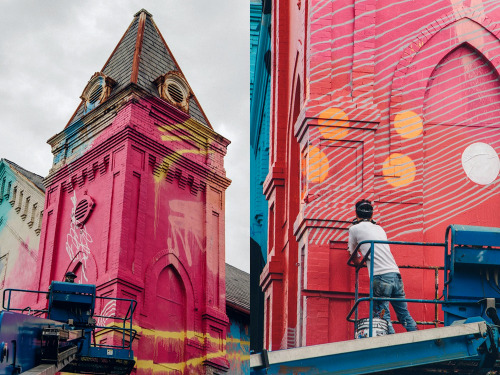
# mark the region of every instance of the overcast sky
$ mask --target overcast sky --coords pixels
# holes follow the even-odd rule
[[[8,159],[39,175],[46,176],[52,163],[52,155],[47,140],[62,130],[80,102],[79,97],[93,73],[100,71],[132,20],[135,13],[143,8],[150,12],[215,130],[231,141],[225,161],[227,176],[233,181],[226,194],[226,262],[249,272],[249,52],[249,2],[238,0],[168,0],[146,1],[120,0],[93,1],[59,0],[44,1],[36,0],[0,0],[0,7],[3,15],[0,27],[0,157]]]

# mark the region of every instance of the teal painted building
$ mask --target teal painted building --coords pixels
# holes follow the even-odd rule
[[[37,288],[35,273],[38,254],[45,194],[42,177],[35,174],[6,159],[0,159],[0,289],[8,288]],[[22,296],[18,295],[14,300],[15,303]]]
[[[270,73],[271,69],[271,37],[270,33],[271,17],[271,0],[251,0],[250,7],[250,115],[251,152],[250,158],[251,174],[251,185],[250,189],[251,201],[250,213],[251,283],[251,350],[258,351],[263,348],[264,314],[264,297],[260,285],[260,275],[267,259],[268,204],[263,191],[263,185],[269,170],[270,89],[271,79]]]

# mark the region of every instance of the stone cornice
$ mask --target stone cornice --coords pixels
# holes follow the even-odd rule
[[[150,115],[159,121],[163,121],[164,117],[167,116],[176,119],[179,123],[183,123],[190,131],[194,135],[203,137],[221,144],[226,147],[231,143],[230,141],[209,127],[202,124],[190,117],[186,119],[184,113],[184,117],[180,117],[182,112],[176,109],[168,103],[156,97],[148,97],[148,101],[152,104]]]
[[[97,107],[84,116],[79,120],[71,124],[62,131],[50,138],[47,142],[51,147],[54,155],[64,148],[75,147],[95,137],[111,124],[111,120],[129,103],[137,103],[143,100],[147,101],[151,106],[150,115],[155,119],[162,122],[166,116],[186,126],[194,136],[202,137],[209,147],[214,150],[225,155],[226,151],[225,149],[231,142],[210,128],[200,123],[168,103],[158,98],[152,96],[135,84],[131,83],[124,89],[109,98],[105,104]],[[77,134],[85,129],[82,135]],[[217,143],[223,147],[216,147]],[[71,143],[66,142],[69,138]]]
[[[271,167],[263,185],[263,192],[268,201],[273,192],[277,186],[285,186],[286,169],[284,165],[276,164]]]
[[[126,139],[132,139],[153,152],[157,156],[163,158],[162,162],[188,170],[205,180],[224,189],[228,187],[231,181],[223,175],[223,169],[212,166],[205,166],[198,163],[153,139],[136,128],[131,115],[131,121],[101,143],[89,149],[82,155],[67,163],[66,149],[74,149],[97,137],[102,132],[112,124],[119,112],[121,116],[127,105],[139,105],[142,100],[148,104],[141,109],[147,109],[152,121],[157,121],[159,126],[169,118],[182,125],[189,133],[188,142],[191,138],[198,147],[225,156],[226,148],[230,141],[206,126],[201,124],[162,100],[152,97],[134,84],[130,84],[127,89],[121,91],[106,101],[105,105],[96,108],[80,120],[68,126],[65,130],[49,139],[48,143],[52,146],[55,160],[61,154],[61,160],[55,163],[44,182],[45,186],[52,184],[61,179],[66,179],[68,175],[88,164],[94,159],[106,153]]]
[[[265,266],[260,276],[260,286],[264,291],[268,288],[272,281],[283,281],[283,275],[284,271],[283,262],[281,259],[276,259],[276,257],[271,257]]]
[[[129,126],[127,126],[100,144],[90,149],[82,156],[68,164],[50,172],[44,181],[45,187],[69,178],[70,174],[83,168],[99,158],[109,154],[112,149],[127,140],[132,140],[145,147],[150,151],[163,158],[168,163],[172,163],[197,175],[203,180],[211,183],[225,189],[230,185],[231,181],[227,178],[217,173],[210,168],[199,164],[182,155],[175,154],[175,151],[149,138],[145,135]]]

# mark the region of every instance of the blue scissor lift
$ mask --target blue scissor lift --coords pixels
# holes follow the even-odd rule
[[[73,373],[98,374],[112,374],[121,375],[130,374],[135,364],[132,345],[136,332],[133,328],[132,316],[137,303],[134,300],[96,296],[96,285],[52,281],[48,292],[33,291],[17,289],[4,289],[2,308],[5,310],[0,313],[0,375],[24,374],[29,375],[51,375],[61,371]],[[48,299],[48,308],[43,310],[34,310],[12,306],[12,294],[36,293]],[[122,318],[118,313],[111,316],[97,315],[95,309],[98,299],[105,303],[113,299],[117,310],[128,309]],[[96,335],[120,336],[117,342],[104,343],[97,342]],[[105,326],[98,326],[97,321],[101,317],[111,323]]]
[[[251,373],[256,375],[265,374],[316,374],[419,374],[434,373],[477,374],[500,369],[499,355],[498,351],[500,323],[496,310],[500,304],[499,274],[500,270],[500,228],[493,228],[458,225],[452,225],[447,228],[444,243],[426,243],[386,241],[365,241],[372,245],[359,266],[353,263],[358,247],[347,263],[356,268],[355,302],[346,320],[356,323],[359,303],[369,302],[369,311],[373,311],[373,302],[377,300],[399,300],[387,298],[377,298],[373,296],[373,278],[370,277],[370,297],[359,298],[358,291],[359,272],[374,249],[374,243],[386,243],[396,245],[442,247],[445,255],[443,299],[426,300],[422,299],[398,299],[413,303],[429,303],[442,306],[444,313],[444,327],[373,337],[372,320],[370,316],[369,337],[363,339],[252,354],[250,358]],[[373,276],[373,262],[370,262],[371,270]]]

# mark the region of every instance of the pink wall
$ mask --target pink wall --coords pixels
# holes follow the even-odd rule
[[[61,280],[66,270],[73,270],[78,274],[77,282],[96,284],[99,295],[136,299],[139,303],[134,318],[134,327],[140,334],[134,345],[138,373],[206,373],[208,367],[226,371],[229,363],[225,356],[225,341],[228,319],[225,312],[224,193],[230,181],[225,178],[223,161],[228,141],[211,130],[190,119],[183,113],[158,99],[137,98],[132,94],[108,115],[99,112],[91,119],[71,125],[50,140],[55,158],[54,166],[49,175],[38,265],[40,290],[47,290],[51,280]],[[78,220],[78,204],[84,196],[91,197],[96,204],[83,226]],[[110,313],[125,308],[111,303],[98,307]],[[39,300],[40,307],[46,302]]]
[[[273,78],[271,119],[271,165],[265,188],[270,206],[270,239],[268,265],[261,277],[262,285],[268,299],[266,346],[273,349],[352,339],[355,328],[344,319],[353,303],[354,270],[346,266],[347,229],[354,216],[353,207],[357,199],[368,198],[375,202],[375,218],[386,230],[391,240],[443,242],[445,228],[450,224],[500,226],[500,220],[495,213],[500,204],[497,194],[500,141],[498,134],[500,89],[498,82],[500,31],[495,22],[500,16],[500,10],[495,1],[383,1],[324,0],[291,2],[276,0],[273,9]],[[395,247],[393,252],[400,266],[443,266],[443,249]],[[408,298],[434,298],[434,270],[402,269]],[[434,308],[413,305],[409,307],[416,320],[434,320]],[[274,303],[282,300],[295,300],[295,305]]]

